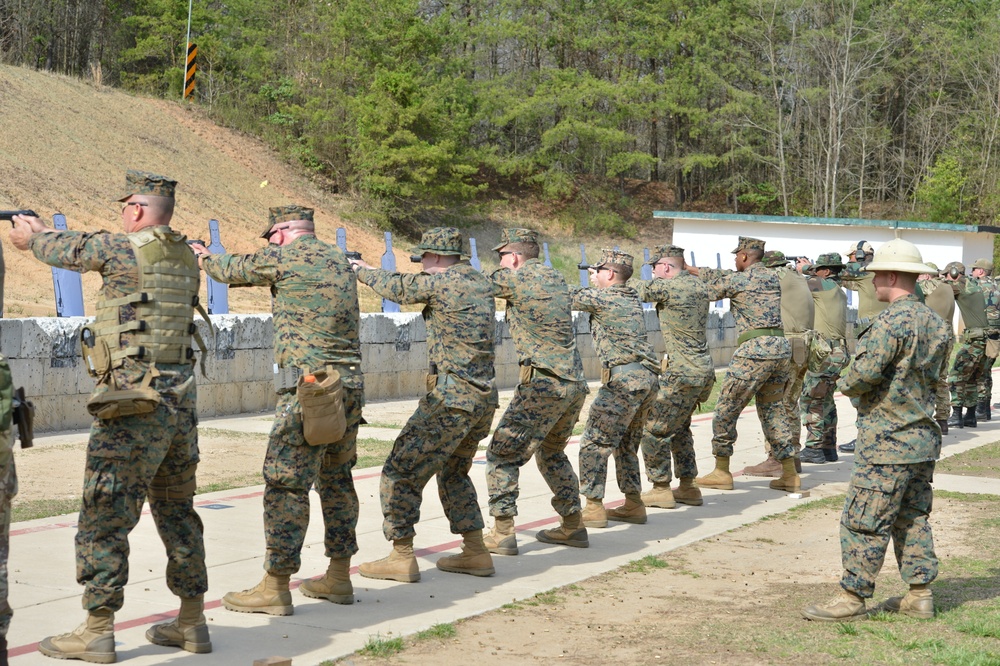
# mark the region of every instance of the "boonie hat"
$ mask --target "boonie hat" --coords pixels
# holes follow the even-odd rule
[[[667,257],[684,257],[684,248],[671,244],[669,245],[660,245],[655,247],[654,252],[650,257],[649,261],[645,262],[645,265],[654,265],[661,259]]]
[[[824,253],[819,256],[813,266],[815,268],[844,268],[844,264],[839,253]]]
[[[470,258],[462,253],[463,242],[461,234],[458,229],[449,227],[438,227],[430,229],[422,234],[420,243],[411,249],[411,260],[419,261],[423,254],[430,253],[446,256],[458,256],[461,261]]]
[[[891,271],[903,273],[912,273],[919,274],[937,272],[923,262],[921,254],[915,245],[902,239],[895,239],[884,244],[875,252],[873,260],[864,270],[868,272],[885,271]]]
[[[314,209],[304,207],[297,205],[285,205],[287,206],[273,207],[269,208],[268,213],[268,221],[260,236],[262,238],[268,238],[268,234],[273,225],[281,222],[303,220],[312,222],[314,219]]]
[[[125,193],[116,201],[123,202],[135,194],[143,194],[166,197],[171,199],[175,198],[176,181],[161,175],[129,169],[126,173]]]
[[[523,228],[507,228],[502,231],[501,236],[501,242],[492,248],[493,251],[499,251],[504,247],[511,244],[538,244],[538,233],[534,230]]]
[[[765,247],[765,241],[756,238],[739,236],[738,245],[731,253],[736,254],[743,251],[752,249],[764,251]]]
[[[766,251],[762,259],[762,263],[767,267],[780,267],[786,265],[789,260],[787,259],[782,251]]]

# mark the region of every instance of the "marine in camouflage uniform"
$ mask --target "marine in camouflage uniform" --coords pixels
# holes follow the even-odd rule
[[[437,567],[444,571],[484,576],[494,574],[492,559],[482,540],[483,518],[469,473],[479,442],[488,435],[498,401],[494,378],[495,313],[492,282],[464,261],[461,234],[454,228],[434,228],[424,233],[412,259],[421,262],[424,270],[418,274],[401,274],[368,267],[356,261],[358,279],[381,296],[402,304],[423,303],[431,368],[428,378],[428,391],[397,438],[383,468],[380,487],[384,537],[393,542],[393,551],[387,558],[362,564],[359,570],[364,577],[414,582],[421,576],[413,553],[414,527],[418,519],[423,488],[435,473],[441,501],[452,532],[463,535],[463,553],[438,559]]]
[[[139,520],[145,498],[167,553],[166,579],[170,591],[181,598],[181,612],[173,622],[155,626],[146,633],[149,641],[195,652],[211,651],[203,610],[203,595],[208,586],[202,523],[193,506],[198,450],[195,377],[192,368],[191,329],[199,279],[195,258],[180,235],[168,226],[173,212],[175,181],[150,173],[128,171],[121,218],[126,234],[50,230],[36,218],[19,217],[11,237],[18,249],[29,249],[46,264],[79,272],[96,271],[102,276],[97,321],[89,325],[96,339],[90,358],[100,349],[95,374],[100,377],[90,404],[93,414],[99,402],[113,400],[115,390],[144,394],[150,388],[159,402],[146,413],[95,418],[88,441],[82,502],[76,538],[77,581],[84,586],[83,608],[88,611],[88,620],[73,632],[44,639],[38,649],[48,656],[80,659],[85,654],[114,661],[113,613],[122,607],[128,574],[128,536]],[[132,241],[145,243],[174,264],[165,270],[152,263],[157,280],[172,285],[175,294],[151,292],[149,302],[140,299],[139,251]],[[165,321],[164,312],[172,307],[185,312],[188,324],[174,329],[145,327],[141,321]],[[162,352],[148,340],[158,335],[178,341]],[[123,402],[119,409],[130,412],[139,402]],[[149,361],[150,355],[175,361]]]
[[[777,275],[761,263],[764,253],[764,240],[740,236],[738,246],[732,251],[736,256],[736,271],[705,268],[692,269],[708,284],[712,299],[729,298],[731,310],[739,332],[737,349],[734,353],[720,391],[713,421],[712,449],[716,459],[715,469],[707,476],[695,479],[699,486],[725,490],[733,490],[733,478],[728,466],[737,436],[737,421],[741,412],[753,398],[756,402],[756,409],[769,449],[782,466],[782,475],[770,483],[771,488],[781,490],[799,490],[800,480],[794,465],[793,431],[794,423],[785,407],[783,398],[790,379],[789,368],[791,346],[782,329],[780,281]]]
[[[493,273],[494,296],[506,300],[505,318],[517,351],[521,377],[510,405],[501,418],[486,453],[490,514],[496,518],[494,528],[485,538],[485,544],[492,553],[510,555],[518,554],[514,525],[520,468],[533,456],[542,475],[553,494],[552,505],[562,521],[560,528],[543,532],[539,537],[544,541],[579,547],[587,547],[587,534],[581,523],[577,476],[564,450],[584,403],[588,389],[576,343],[569,290],[562,275],[538,259],[537,233],[529,229],[512,228],[503,231],[501,242],[493,250],[499,252],[501,268]]]
[[[872,258],[874,250],[872,245],[867,241],[859,241],[858,243],[849,245],[845,252],[848,262],[840,275],[842,288],[858,293],[857,319],[854,326],[855,338],[860,337],[874,319],[887,305],[877,299],[872,281],[872,274],[864,270]],[[839,451],[849,453],[854,451],[856,440],[852,440],[837,447]],[[856,400],[852,400],[852,404],[857,407]]]
[[[920,275],[917,282],[916,293],[926,305],[948,324],[949,340],[947,345],[949,358],[955,342],[955,337],[952,324],[956,307],[953,291],[950,285],[940,278],[937,266],[929,262],[925,262],[934,272]],[[939,378],[936,393],[935,418],[942,430],[942,434],[948,434],[948,419],[952,411],[950,403],[951,399],[947,373],[942,373]]]
[[[989,329],[986,313],[986,292],[978,280],[966,277],[964,265],[959,262],[951,262],[945,268],[944,275],[945,285],[951,287],[965,326],[960,338],[953,365],[948,377],[951,393],[952,416],[948,421],[948,427],[977,427],[976,410],[978,402],[978,383],[985,370],[986,348],[986,337]]]
[[[986,298],[987,338],[983,372],[978,385],[978,401],[976,413],[977,420],[991,421],[992,395],[993,383],[992,368],[1000,351],[1000,283],[993,275],[993,262],[988,259],[979,259],[974,262],[971,271],[972,277],[980,281]]]
[[[834,398],[837,381],[848,360],[846,341],[847,309],[846,296],[836,277],[844,265],[838,252],[819,255],[815,264],[800,263],[803,274],[808,274],[807,283],[816,306],[815,329],[806,376],[803,384],[801,409],[807,432],[805,447],[800,456],[803,462],[816,463],[833,462],[838,460],[836,445],[838,417]]]
[[[877,294],[889,304],[860,339],[855,360],[839,382],[842,393],[858,399],[858,439],[855,464],[841,520],[841,542],[843,569],[840,593],[830,601],[803,609],[805,618],[823,621],[844,621],[865,617],[865,599],[871,598],[891,537],[902,579],[911,586],[907,597],[890,599],[884,608],[923,618],[933,617],[933,601],[928,587],[939,571],[929,521],[933,492],[930,484],[941,444],[941,431],[934,418],[933,406],[936,383],[947,362],[948,326],[914,295],[916,274],[928,272],[915,246],[898,238],[881,246],[868,270],[874,271]]]
[[[699,279],[687,272],[684,260],[684,249],[673,245],[658,246],[647,263],[653,267],[654,279],[647,281],[632,278],[628,284],[635,289],[641,302],[655,303],[665,347],[656,399],[648,414],[641,442],[646,472],[654,487],[641,496],[646,507],[673,508],[677,502],[697,506],[703,503],[701,492],[694,483],[697,469],[691,425],[692,414],[699,404],[708,398],[715,381],[714,365],[707,345],[706,328],[710,299],[708,287]],[[675,493],[671,488],[671,458],[681,484]]]
[[[273,317],[276,362],[278,366],[276,412],[263,465],[265,488],[263,500],[266,553],[263,564],[266,574],[258,586],[225,595],[222,605],[233,611],[288,615],[294,611],[289,587],[290,576],[299,571],[310,510],[309,491],[314,485],[319,495],[323,514],[325,555],[331,560],[325,577],[301,585],[304,595],[344,604],[354,603],[353,589],[349,580],[350,558],[358,549],[355,531],[358,518],[359,504],[352,476],[364,398],[359,331],[360,319],[356,280],[347,257],[338,246],[321,241],[315,234],[313,209],[293,205],[270,208],[261,238],[267,239],[267,245],[251,255],[211,255],[198,248],[201,266],[209,277],[221,283],[269,287],[274,298]],[[314,445],[306,441],[298,385],[300,377],[332,375],[335,370],[342,383],[346,431],[338,440]]]
[[[597,288],[573,288],[573,309],[589,313],[595,347],[603,369],[602,384],[591,406],[580,444],[580,475],[581,493],[588,499],[582,515],[586,527],[606,527],[608,519],[640,524],[646,522],[646,511],[641,499],[641,483],[638,453],[647,412],[655,400],[658,369],[654,349],[648,339],[642,307],[636,291],[625,284],[632,274],[632,256],[624,253],[605,249],[602,254],[601,262],[591,267],[591,278]],[[607,460],[614,455],[618,485],[626,499],[624,506],[606,511],[603,503],[607,473]]]
[[[13,612],[8,602],[9,587],[8,580],[8,565],[10,542],[11,504],[18,491],[17,478],[13,453],[14,434],[13,423],[13,383],[9,367],[5,358],[0,355],[0,419],[0,663],[7,664],[7,636]]]

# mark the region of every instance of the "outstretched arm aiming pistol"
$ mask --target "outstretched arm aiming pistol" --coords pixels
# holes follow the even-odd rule
[[[17,215],[23,215],[33,217],[38,217],[34,211],[29,209],[23,210],[0,210],[0,220],[5,220],[11,222],[13,228],[13,217]]]

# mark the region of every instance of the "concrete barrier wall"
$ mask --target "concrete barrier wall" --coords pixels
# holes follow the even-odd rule
[[[16,386],[23,386],[36,405],[36,429],[41,432],[89,427],[91,419],[84,407],[94,383],[85,371],[79,351],[79,331],[91,318],[59,318],[0,319],[0,352],[8,358]],[[206,377],[198,376],[198,410],[205,417],[271,410],[274,406],[273,373],[273,331],[271,315],[211,315],[214,337],[203,320],[197,320],[202,336],[210,350],[206,362]],[[424,393],[427,353],[426,329],[422,317],[415,313],[362,315],[361,336],[367,400],[371,401],[418,397]],[[519,379],[516,354],[502,313],[497,314],[496,374],[499,387],[512,388]],[[731,314],[711,314],[707,334],[716,366],[728,365],[737,338]],[[600,365],[594,349],[588,314],[574,313],[574,327],[588,380],[600,378]],[[645,311],[647,329],[658,354],[664,350],[655,311]]]

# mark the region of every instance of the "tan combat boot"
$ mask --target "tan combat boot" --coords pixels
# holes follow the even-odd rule
[[[842,589],[839,593],[826,603],[822,604],[814,604],[805,608],[802,612],[803,617],[810,620],[829,622],[840,622],[857,620],[866,617],[865,600],[855,593]]]
[[[673,493],[673,497],[677,503],[695,506],[701,506],[703,502],[702,494],[693,478],[681,478],[678,488]]]
[[[350,578],[350,557],[342,557],[340,558],[331,558],[325,575],[318,579],[303,582],[299,588],[303,595],[310,598],[325,599],[338,604],[349,605],[354,603],[353,587]]]
[[[445,572],[462,573],[478,576],[489,576],[494,574],[495,570],[490,553],[486,548],[481,530],[463,533],[463,541],[462,552],[457,555],[442,557],[436,563],[437,568]]]
[[[400,582],[419,582],[420,574],[413,547],[413,537],[406,538],[394,540],[393,549],[387,557],[375,561],[364,563],[359,566],[359,572],[362,576],[375,579],[394,580]]]
[[[770,454],[767,459],[761,463],[744,468],[743,475],[765,477],[780,477],[782,470],[781,463]]]
[[[606,512],[608,520],[638,524],[644,524],[648,521],[645,506],[639,494],[626,494],[625,503],[620,507],[611,509]]]
[[[582,521],[584,526],[592,528],[606,528],[608,523],[607,518],[607,514],[602,499],[586,498],[586,503],[582,511]]]
[[[716,466],[714,470],[706,476],[695,479],[698,486],[702,488],[710,488],[722,490],[734,490],[733,478],[729,469],[730,457],[716,456]]]
[[[654,482],[653,488],[641,495],[642,502],[647,507],[668,509],[672,509],[676,507],[676,502],[669,483]]]
[[[782,476],[770,482],[769,487],[772,489],[790,492],[798,492],[801,488],[801,480],[794,466],[795,458],[791,457],[781,460],[782,470]]]
[[[912,585],[906,595],[902,597],[893,597],[886,600],[883,605],[885,611],[896,612],[918,619],[934,619],[934,611],[933,594],[926,584]]]
[[[38,647],[39,651],[46,656],[62,659],[78,659],[93,663],[116,663],[114,632],[114,612],[105,606],[89,611],[86,621],[70,633],[48,637],[42,640]]]
[[[492,530],[484,536],[484,543],[489,552],[495,554],[513,556],[519,553],[517,544],[513,517],[509,517],[497,516]]]
[[[191,598],[181,598],[180,610],[177,617],[172,622],[154,625],[146,632],[146,639],[156,645],[172,647],[179,647],[186,651],[197,653],[208,653],[212,651],[207,624],[204,614],[204,595]]]
[[[589,541],[587,531],[584,525],[581,511],[560,518],[560,527],[540,531],[536,534],[536,538],[543,543],[562,545],[581,548],[589,548]]]
[[[257,586],[240,592],[229,592],[223,598],[223,604],[226,609],[237,612],[254,613],[263,613],[271,615],[283,616],[292,615],[294,611],[289,585],[290,575],[276,575],[267,573]]]

